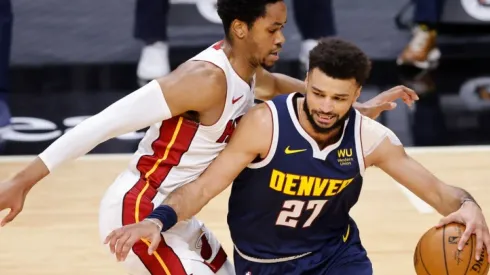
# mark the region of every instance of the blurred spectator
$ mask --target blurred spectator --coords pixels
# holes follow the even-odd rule
[[[413,29],[413,34],[411,40],[399,56],[397,60],[397,65],[411,65],[421,69],[427,69],[436,65],[441,55],[436,43],[437,35],[437,26],[439,22],[443,6],[444,0],[414,0],[415,7],[414,14],[414,19],[415,25]]]
[[[170,6],[169,0],[136,0],[136,7],[134,37],[137,39],[143,41],[145,45],[142,50],[137,69],[137,75],[141,86],[142,85],[155,78],[166,75],[170,72],[170,67],[168,53],[169,48],[167,31],[168,17]],[[321,38],[335,35],[335,26],[331,0],[293,0],[295,19],[299,30],[303,40],[299,56],[299,59],[304,68],[308,68],[308,59],[309,51],[317,45],[317,41]]]
[[[9,96],[9,70],[10,52],[12,33],[13,16],[11,2],[10,0],[0,0],[0,136],[10,124],[11,114],[8,106]]]
[[[318,39],[335,35],[336,31],[334,20],[334,16],[332,8],[332,0],[294,0],[293,4],[296,23],[303,40],[300,51],[299,60],[304,68],[308,68],[308,58],[310,50],[314,48],[317,44]]]
[[[168,53],[169,48],[168,43],[167,25],[168,23],[168,13],[170,6],[169,0],[136,0],[136,9],[134,31],[134,37],[139,40],[143,41],[145,45],[142,50],[137,69],[137,76],[141,86],[147,82],[158,77],[164,76],[170,72],[170,67]]]

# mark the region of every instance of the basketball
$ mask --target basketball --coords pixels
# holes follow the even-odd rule
[[[428,230],[420,239],[416,247],[414,254],[414,264],[417,275],[445,275],[488,274],[489,266],[487,259],[488,255],[485,246],[478,262],[475,258],[476,236],[474,235],[468,240],[462,251],[458,251],[458,243],[465,230],[465,226],[461,224],[452,223],[438,229],[434,227]]]

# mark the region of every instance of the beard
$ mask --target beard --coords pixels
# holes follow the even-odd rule
[[[323,113],[321,114],[330,115],[335,115],[337,118],[337,120],[332,126],[328,127],[323,127],[317,124],[317,123],[314,119],[313,115],[308,108],[307,98],[305,95],[303,107],[303,111],[305,112],[307,119],[312,126],[316,133],[326,134],[329,133],[343,127],[343,126],[345,122],[349,117],[350,112],[353,107],[351,106],[345,115],[339,118],[340,117],[336,114],[332,113]],[[313,112],[317,112],[319,111],[315,111]]]
[[[261,63],[261,67],[268,71],[272,70],[274,68],[275,64],[269,65],[269,63],[268,65],[265,61]]]

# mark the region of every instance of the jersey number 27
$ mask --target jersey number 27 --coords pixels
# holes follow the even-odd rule
[[[305,211],[312,210],[310,217],[305,222],[302,227],[304,228],[309,227],[318,216],[323,208],[327,201],[328,200],[311,200],[307,201],[293,200],[286,200],[283,205],[283,210],[280,212],[276,222],[276,225],[286,226],[296,228],[298,224],[298,219]]]

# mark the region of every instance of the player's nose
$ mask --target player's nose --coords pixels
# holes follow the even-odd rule
[[[282,48],[282,45],[285,43],[286,39],[284,35],[282,30],[278,31],[276,36],[275,39],[275,44],[278,48]]]
[[[321,111],[325,113],[328,113],[333,111],[334,109],[334,102],[331,98],[327,97],[324,97],[322,101],[320,107]]]

